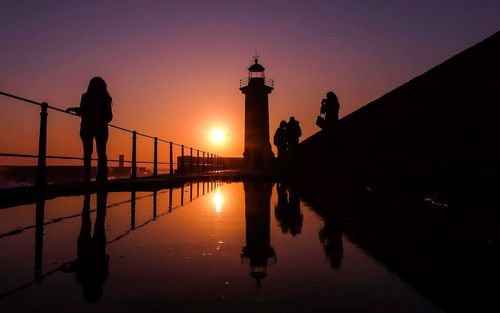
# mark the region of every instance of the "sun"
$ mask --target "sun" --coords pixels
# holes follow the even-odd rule
[[[225,131],[221,129],[213,129],[210,136],[213,143],[217,144],[221,144],[225,142],[227,136]]]

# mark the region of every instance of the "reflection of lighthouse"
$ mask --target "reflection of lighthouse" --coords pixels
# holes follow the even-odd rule
[[[241,256],[243,261],[248,260],[250,267],[250,276],[256,279],[258,287],[260,287],[260,283],[267,275],[268,258],[275,258],[275,254],[270,242],[270,202],[273,183],[264,182],[244,182],[245,200],[246,241],[246,247],[243,247]]]
[[[246,166],[253,169],[258,168],[265,168],[270,166],[274,156],[271,149],[269,131],[269,119],[268,96],[273,89],[274,84],[273,80],[267,79],[264,73],[265,69],[262,65],[258,63],[258,59],[256,56],[254,63],[248,68],[249,74],[248,79],[240,80],[240,90],[245,96],[245,138],[244,157]]]

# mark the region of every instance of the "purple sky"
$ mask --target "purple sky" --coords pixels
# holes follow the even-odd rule
[[[333,90],[340,96],[342,117],[464,49],[500,30],[500,1],[227,1],[2,1],[0,13],[0,34],[2,41],[0,52],[0,90],[63,107],[77,105],[91,77],[100,74],[107,82],[113,99],[116,124],[226,155],[241,156],[243,149],[243,96],[238,89],[239,78],[243,78],[256,48],[269,77],[276,79],[276,88],[270,96],[271,132],[275,129],[281,120],[293,115],[302,123],[304,138],[319,130],[314,124],[320,101],[328,90]],[[0,138],[0,151],[35,151],[37,112],[25,105],[0,98],[0,132],[9,132],[22,122],[31,123],[34,127],[23,127],[16,138]],[[59,147],[54,143],[53,150],[62,154],[81,154],[77,131],[79,123],[70,117],[52,117],[51,131],[60,135],[58,142],[67,141],[72,143]],[[226,145],[218,147],[206,140],[209,130],[217,127],[225,129],[229,135]],[[110,156],[115,158],[121,148],[110,147]]]

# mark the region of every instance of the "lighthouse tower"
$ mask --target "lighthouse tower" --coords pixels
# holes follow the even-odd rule
[[[265,182],[244,182],[245,204],[246,245],[242,249],[241,258],[242,262],[249,263],[250,267],[250,276],[255,279],[258,288],[260,288],[262,280],[267,277],[267,271],[268,265],[276,264],[276,255],[274,249],[271,245],[270,216],[270,205],[273,183]]]
[[[258,63],[258,57],[256,56],[252,65],[248,69],[248,78],[240,80],[240,90],[245,96],[245,133],[244,152],[243,154],[246,166],[250,169],[261,169],[270,167],[274,156],[271,149],[269,130],[269,110],[268,95],[272,92],[274,85],[274,81],[265,77],[265,69],[262,65]]]

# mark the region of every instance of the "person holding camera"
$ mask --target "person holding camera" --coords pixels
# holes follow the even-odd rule
[[[321,103],[320,114],[317,120],[316,124],[322,129],[331,127],[331,126],[335,125],[339,118],[338,117],[340,106],[337,96],[334,92],[331,91],[326,94],[326,98],[322,99]]]

